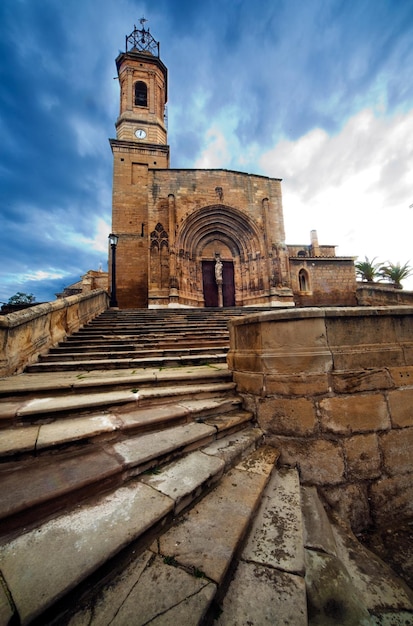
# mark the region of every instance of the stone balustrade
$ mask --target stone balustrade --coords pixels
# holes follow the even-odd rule
[[[108,296],[105,290],[96,290],[88,293],[76,295],[41,304],[7,315],[0,316],[0,376],[6,376],[21,372],[27,364],[35,361],[40,355],[88,322],[108,307]]]
[[[364,529],[372,523],[382,525],[413,516],[413,307],[398,306],[394,307],[314,308],[265,312],[233,320],[230,325],[231,344],[228,362],[247,407],[255,411],[260,426],[265,430],[267,441],[281,450],[281,463],[298,467],[303,483],[316,486],[328,504],[349,520],[355,532]]]

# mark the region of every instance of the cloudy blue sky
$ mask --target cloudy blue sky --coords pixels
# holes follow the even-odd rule
[[[337,245],[337,254],[413,263],[413,133],[413,0],[175,0],[0,0],[0,226],[0,302],[19,291],[33,293],[38,301],[54,299],[54,293],[76,280],[89,269],[107,268],[107,237],[110,231],[112,158],[108,138],[114,137],[119,98],[114,59],[124,48],[125,37],[144,15],[154,37],[161,41],[161,57],[169,71],[168,133],[172,167],[225,168],[283,178],[284,212],[287,244],[310,243],[310,230],[317,229],[320,243]],[[413,280],[407,280],[404,288],[413,288]]]

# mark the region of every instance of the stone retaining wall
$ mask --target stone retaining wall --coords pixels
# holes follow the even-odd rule
[[[356,298],[358,306],[393,306],[406,305],[413,306],[413,292],[397,289],[393,286],[385,283],[376,283],[358,282],[356,290]]]
[[[317,308],[268,312],[233,320],[230,326],[231,344],[228,361],[239,390],[245,398],[246,405],[256,413],[260,426],[265,430],[268,442],[280,449],[282,464],[298,466],[303,483],[317,486],[327,503],[349,521],[356,533],[372,524],[381,525],[413,516],[413,307],[400,306],[375,308]]]
[[[22,371],[27,364],[36,361],[38,356],[94,318],[108,307],[108,294],[102,290],[96,290],[89,293],[76,295],[31,307],[27,309],[5,315],[0,316],[0,376],[8,376]]]

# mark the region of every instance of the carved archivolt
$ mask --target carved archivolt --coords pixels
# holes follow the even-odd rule
[[[238,210],[224,205],[214,205],[202,208],[189,215],[178,228],[176,239],[176,251],[181,257],[186,256],[193,260],[199,256],[199,252],[211,241],[220,240],[228,246],[232,253],[233,257],[239,257],[242,263],[252,257],[256,258],[257,252],[265,258],[264,242],[259,228],[253,220]]]
[[[220,251],[219,242],[223,243],[223,248],[230,253],[234,267],[234,285],[237,301],[242,302],[252,294],[269,288],[269,280],[264,236],[257,223],[247,215],[236,209],[222,204],[218,204],[198,209],[186,217],[179,226],[176,234],[175,247],[177,258],[177,275],[180,289],[187,294],[193,293],[202,298],[202,262],[205,249]]]

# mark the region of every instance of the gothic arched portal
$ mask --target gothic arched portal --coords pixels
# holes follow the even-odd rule
[[[216,302],[215,296],[211,296],[214,280],[213,267],[218,255],[223,263],[223,280],[222,289],[224,306],[242,305],[269,289],[268,273],[263,234],[260,228],[251,218],[232,207],[219,204],[202,208],[195,211],[182,222],[176,234],[175,249],[177,257],[176,270],[180,301],[197,306],[214,306]],[[210,292],[205,288],[208,281]]]

